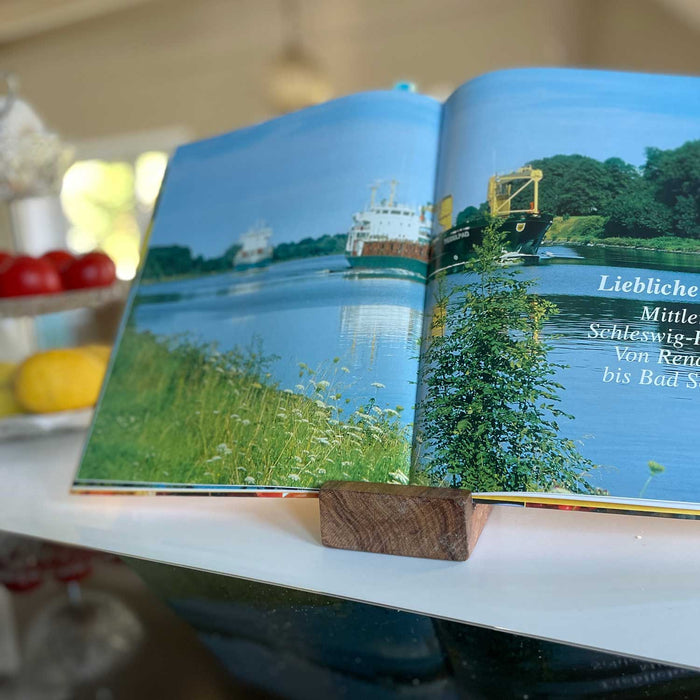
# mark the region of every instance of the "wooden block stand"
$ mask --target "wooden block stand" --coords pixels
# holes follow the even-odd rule
[[[493,506],[473,503],[470,491],[454,489],[359,482],[330,481],[323,485],[320,492],[321,537],[325,546],[352,550],[464,562],[472,552]]]

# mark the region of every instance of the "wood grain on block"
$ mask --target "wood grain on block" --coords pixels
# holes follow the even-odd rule
[[[330,481],[323,484],[320,493],[321,535],[323,544],[329,547],[416,557],[460,561],[466,560],[473,550],[491,509],[491,505],[473,504],[470,491],[454,489],[359,482]]]

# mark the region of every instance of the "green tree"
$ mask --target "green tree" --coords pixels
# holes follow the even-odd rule
[[[547,358],[550,346],[542,340],[543,323],[557,310],[554,304],[530,292],[533,282],[521,279],[518,271],[500,264],[505,237],[492,222],[485,232],[483,244],[475,248],[475,258],[466,265],[471,281],[456,288],[443,301],[448,304],[447,327],[443,334],[439,328],[426,344],[422,376],[427,395],[420,405],[423,444],[427,447],[425,471],[431,480],[479,491],[549,491],[559,488],[574,492],[592,492],[586,476],[594,464],[580,455],[573,441],[559,435],[559,420],[573,418],[558,408],[560,385],[552,378],[560,366]]]
[[[647,160],[644,169],[644,180],[650,186],[653,198],[670,211],[671,229],[666,232],[678,236],[699,239],[700,235],[700,139],[686,143],[676,149],[664,150],[653,148],[647,148]]]
[[[530,165],[543,171],[543,179],[540,185],[540,209],[552,214],[562,216],[608,215],[612,203],[621,196],[641,178],[636,168],[618,158],[611,158],[603,162],[590,157],[576,154],[566,155],[560,154],[532,161]],[[516,208],[527,208],[532,192],[526,191],[515,199]]]
[[[605,236],[644,238],[650,238],[668,235],[671,230],[671,212],[664,204],[657,201],[651,188],[648,183],[642,180],[638,180],[622,195],[612,201],[608,210],[609,217],[605,227]]]
[[[278,244],[274,250],[274,259],[278,261],[290,260],[290,259],[321,256],[339,254],[343,254],[347,238],[347,234],[337,234],[333,235],[325,234],[318,238],[313,238],[309,237],[296,242],[291,242]]]
[[[150,248],[145,263],[143,274],[143,279],[153,279],[192,272],[194,265],[191,249],[185,246],[172,245],[170,246],[157,246]]]

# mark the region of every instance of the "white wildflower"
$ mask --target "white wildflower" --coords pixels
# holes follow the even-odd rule
[[[409,484],[409,479],[407,475],[402,471],[397,469],[397,470],[388,474],[394,480],[390,483],[397,483],[405,485]]]
[[[245,477],[244,481],[246,484],[253,485],[256,483],[254,478],[252,476],[249,476]]]

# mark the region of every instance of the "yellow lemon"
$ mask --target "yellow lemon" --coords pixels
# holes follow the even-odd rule
[[[12,377],[17,365],[15,363],[7,362],[0,362],[0,387],[8,385],[11,381]]]
[[[92,354],[98,357],[106,364],[109,362],[112,347],[108,345],[96,344],[90,344],[92,345],[81,346],[79,349]]]
[[[11,388],[8,386],[0,386],[0,417],[7,416],[23,412],[22,408],[15,398]]]
[[[44,413],[84,408],[94,405],[97,400],[105,372],[105,362],[93,354],[79,349],[57,349],[35,354],[23,362],[17,370],[14,383],[15,397],[22,407],[31,412]]]

